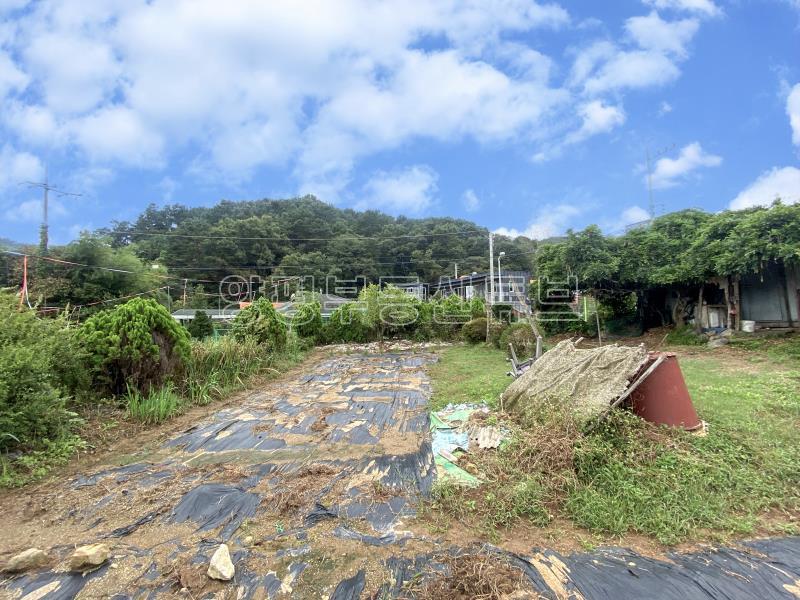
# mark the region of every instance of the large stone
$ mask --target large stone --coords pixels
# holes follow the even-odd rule
[[[729,339],[724,337],[718,338],[713,338],[706,344],[710,348],[718,348],[726,345],[729,343]]]
[[[36,548],[30,548],[21,553],[14,556],[6,563],[5,570],[8,572],[17,573],[42,567],[47,565],[49,561],[48,555],[40,549]]]
[[[231,560],[229,550],[227,544],[221,544],[212,556],[207,573],[210,578],[225,581],[231,580],[234,576],[235,572],[235,568]]]
[[[69,561],[69,570],[82,572],[92,570],[100,566],[108,560],[110,556],[110,549],[106,544],[99,543],[78,547],[72,554]]]

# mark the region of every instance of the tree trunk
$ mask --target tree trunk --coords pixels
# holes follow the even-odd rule
[[[702,329],[703,301],[704,285],[701,285],[699,289],[698,298],[698,303],[697,308],[695,312],[695,324],[694,328],[697,333],[701,333]]]

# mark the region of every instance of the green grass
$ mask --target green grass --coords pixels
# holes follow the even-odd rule
[[[127,415],[131,418],[147,424],[155,424],[160,423],[182,412],[185,406],[183,399],[177,394],[173,386],[168,384],[160,388],[152,390],[146,395],[137,390],[129,389],[125,397],[127,408]]]
[[[670,331],[665,338],[665,342],[667,345],[690,346],[696,346],[705,345],[708,340],[702,336],[697,334],[691,326],[685,326],[683,327],[675,328]]]
[[[605,425],[587,436],[569,428],[569,420],[554,414],[505,416],[505,424],[512,432],[512,443],[497,452],[470,456],[476,472],[484,475],[484,485],[471,491],[444,483],[438,484],[426,515],[457,519],[480,529],[492,539],[500,528],[512,528],[520,520],[544,526],[552,515],[569,518],[577,525],[600,535],[646,534],[667,545],[694,539],[727,539],[760,531],[800,534],[796,518],[800,508],[800,372],[763,362],[757,373],[740,369],[712,351],[681,360],[681,366],[699,416],[710,424],[708,435],[703,437],[646,423],[626,412],[616,411]],[[474,400],[491,391],[494,397],[503,387],[502,379],[489,377],[479,383],[485,367],[468,376],[481,362],[472,348],[453,348],[433,375],[438,402]],[[755,350],[752,359],[769,352],[769,346]],[[771,349],[791,357],[791,351]]]
[[[754,336],[746,334],[739,334],[731,339],[730,346],[750,351],[763,358],[779,363],[792,365],[796,368],[800,368],[800,336],[783,334],[771,335],[760,335]]]
[[[449,347],[440,353],[440,361],[430,368],[430,373],[433,384],[433,394],[429,405],[431,410],[439,410],[448,404],[473,403],[483,403],[495,408],[500,394],[507,387],[512,379],[505,374],[511,369],[504,353],[494,347],[483,345]]]

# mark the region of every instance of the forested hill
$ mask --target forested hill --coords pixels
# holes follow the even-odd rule
[[[231,274],[340,276],[344,279],[362,275],[373,280],[383,276],[417,275],[426,282],[453,273],[456,262],[460,273],[488,270],[488,230],[467,220],[448,218],[413,219],[391,216],[372,210],[362,212],[334,207],[310,196],[290,200],[224,201],[212,207],[187,208],[178,204],[159,208],[151,204],[135,222],[116,222],[112,228],[97,233],[108,237],[116,247],[129,245],[140,259],[165,265],[170,273],[192,279],[218,280]],[[535,242],[526,238],[509,239],[497,236],[496,252],[505,251],[504,268],[530,270]]]

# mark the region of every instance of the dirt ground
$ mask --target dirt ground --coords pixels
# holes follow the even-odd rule
[[[431,391],[426,369],[437,357],[428,347],[384,353],[317,353],[287,374],[211,407],[198,408],[165,425],[147,430],[123,428],[94,441],[97,449],[40,484],[0,494],[3,525],[0,541],[0,564],[30,546],[47,551],[50,564],[37,571],[0,578],[0,597],[30,600],[58,598],[328,598],[446,597],[462,587],[441,573],[520,573],[520,584],[509,588],[496,581],[473,582],[469,590],[488,589],[509,598],[606,598],[591,591],[600,564],[609,590],[634,575],[651,592],[668,580],[681,600],[696,597],[703,586],[685,573],[705,573],[718,556],[715,550],[692,548],[694,554],[664,554],[650,542],[631,540],[636,550],[606,549],[583,553],[580,533],[567,523],[556,523],[546,530],[519,528],[491,547],[472,532],[453,527],[445,534],[414,518],[419,501],[428,494],[437,476],[430,440],[427,404]],[[783,577],[766,578],[773,566],[772,547],[725,549],[726,571],[714,585],[728,593],[773,587],[777,598],[800,578],[800,543],[780,548]],[[113,558],[87,575],[69,573],[66,563],[75,546],[99,542],[109,545]],[[210,557],[222,542],[228,544],[237,572],[232,582],[213,581],[206,574]]]

